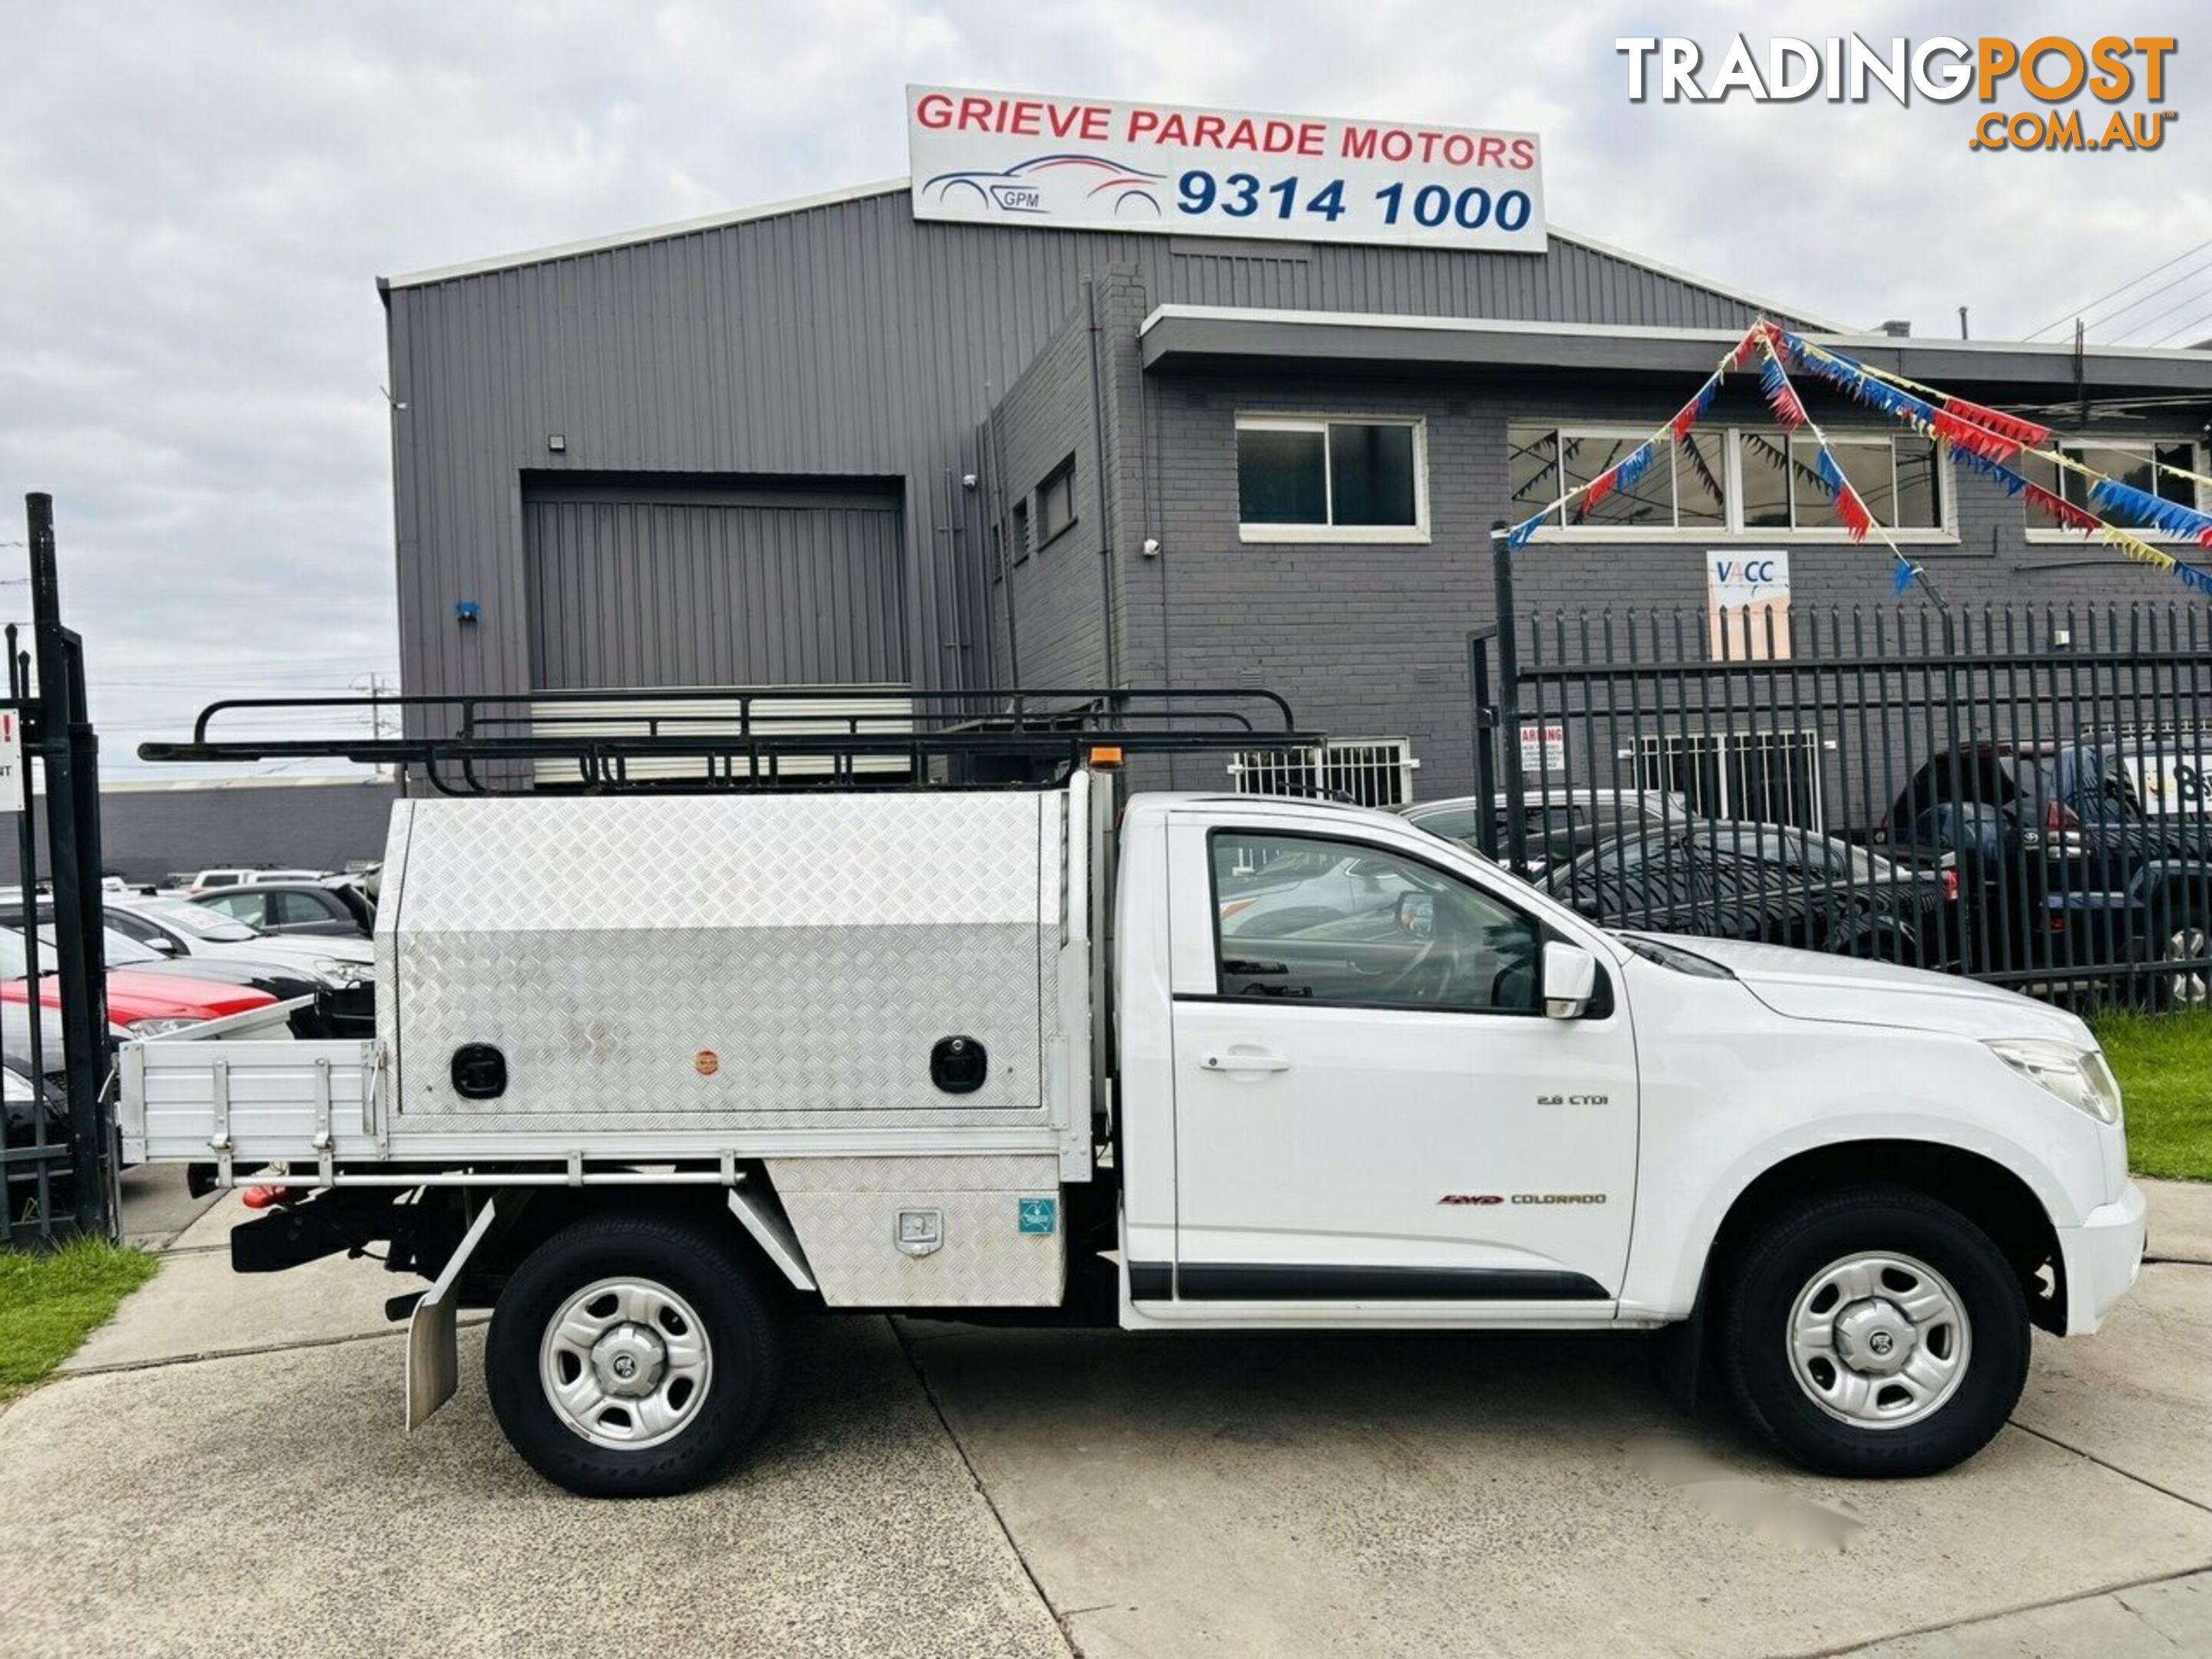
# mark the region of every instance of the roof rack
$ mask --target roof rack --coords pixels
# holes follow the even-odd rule
[[[419,769],[431,788],[449,796],[555,791],[696,793],[732,789],[1035,787],[1058,781],[1102,749],[1155,755],[1319,744],[1322,735],[1299,727],[1285,698],[1254,687],[911,690],[900,686],[575,689],[499,695],[225,698],[204,708],[187,741],[141,743],[139,758],[159,763],[229,763],[322,758]],[[389,712],[413,732],[396,737],[217,735],[217,728],[363,716],[374,730]]]

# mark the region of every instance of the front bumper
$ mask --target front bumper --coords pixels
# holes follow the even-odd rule
[[[2140,1187],[2130,1181],[2118,1200],[2094,1208],[2079,1227],[2057,1229],[2067,1294],[2066,1335],[2084,1335],[2094,1333],[2115,1304],[2135,1285],[2146,1247],[2147,1200]]]

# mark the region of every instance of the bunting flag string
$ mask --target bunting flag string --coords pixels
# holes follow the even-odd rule
[[[1760,384],[1767,402],[1781,425],[1792,433],[1803,429],[1807,422],[1806,412],[1784,368],[1781,357],[1770,349],[1759,372]]]
[[[1784,359],[1790,345],[1784,332],[1771,323],[1763,323],[1762,343],[1766,361],[1760,377],[1769,403],[1780,417],[1785,407],[1794,411],[1817,446],[1814,473],[1830,499],[1838,519],[1854,543],[1862,543],[1870,532],[1877,535],[1891,553],[1895,565],[1893,593],[1901,599],[1917,578],[1940,605],[1941,602],[1923,569],[1907,558],[1884,526],[1879,523],[1838,464],[1822,430],[1805,410],[1788,377]]]
[[[1521,521],[1493,534],[1510,552],[1525,545],[1539,529],[1571,505],[1576,506],[1577,520],[1585,520],[1589,510],[1611,495],[1636,488],[1657,457],[1656,445],[1663,439],[1680,442],[1710,409],[1728,371],[1747,364],[1771,325],[1763,319],[1753,325],[1690,398],[1658,429],[1620,459],[1589,480],[1570,489]]]
[[[2102,528],[2102,521],[2094,514],[2042,486],[2031,483],[2001,465],[1996,469],[2011,493],[2024,493],[2027,502],[2060,527],[2094,532]]]
[[[2091,486],[2091,501],[2172,536],[2193,541],[2199,547],[2212,549],[2212,517],[2106,477]]]
[[[1990,445],[1978,443],[1972,446],[1954,446],[1951,453],[2012,495],[2021,496],[2040,515],[2059,527],[2081,532],[2119,551],[2124,556],[2173,575],[2195,591],[2212,593],[2212,574],[2185,564],[2124,526],[2113,524],[2089,508],[2022,476],[1990,452]],[[2170,533],[2180,533],[2181,514],[2191,519],[2202,517],[2117,482],[2101,477],[2089,492],[2092,501],[2147,516],[2159,514],[2153,521]]]
[[[2171,574],[2194,591],[2212,595],[2212,571],[2185,564],[2136,532],[2146,527],[2212,550],[2212,515],[2106,476],[2053,447],[2052,428],[1927,386],[1893,371],[1873,368],[1762,318],[1750,326],[1688,400],[1656,431],[1610,466],[1508,528],[1492,532],[1509,551],[1520,549],[1547,522],[1559,523],[1571,506],[1578,523],[1610,495],[1635,489],[1656,461],[1661,441],[1682,441],[1710,409],[1727,375],[1758,362],[1761,392],[1778,421],[1791,433],[1806,432],[1817,447],[1812,473],[1830,499],[1838,520],[1855,543],[1875,534],[1895,560],[1894,591],[1900,598],[1917,579],[1936,598],[1924,570],[1910,561],[1852,484],[1789,376],[1793,365],[1838,387],[1856,400],[1939,442],[1946,452],[2061,528],[2081,532],[2131,560]],[[2100,512],[2027,478],[2007,464],[2028,455],[2086,480],[2087,499]],[[2153,458],[2154,471],[2212,485],[2212,479]],[[2134,520],[2136,527],[2113,522],[2104,513]]]
[[[1670,439],[1677,442],[1682,441],[1695,424],[1709,410],[1722,384],[1724,371],[1716,370],[1692,397],[1671,419],[1668,428]]]
[[[2055,434],[2047,427],[1939,392],[1888,371],[1875,368],[1784,330],[1786,348],[1794,360],[1872,406],[1886,410],[1969,460],[2002,463],[2025,453],[2090,482],[2090,498],[2110,512],[2212,550],[2212,515],[2116,480],[2050,446]],[[1943,399],[1926,421],[1868,391],[1890,380]],[[2154,470],[2198,482],[2212,483],[2188,471],[2158,460],[2152,456]],[[1908,393],[1885,386],[1893,398],[1909,398]]]
[[[2033,447],[2048,443],[2054,434],[2051,428],[1946,394],[1943,407],[1954,415],[1984,428],[2014,439],[2022,447]]]

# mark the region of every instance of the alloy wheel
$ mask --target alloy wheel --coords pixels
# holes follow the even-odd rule
[[[2190,1007],[2204,1006],[2212,997],[2212,937],[2203,926],[2191,921],[2173,928],[2166,942],[2165,960],[2170,964],[2182,964],[2166,977],[2171,1006]]]

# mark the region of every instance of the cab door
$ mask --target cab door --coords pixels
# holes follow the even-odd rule
[[[1133,1265],[1132,1286],[1192,1313],[1243,1303],[1386,1319],[1422,1306],[1519,1318],[1607,1318],[1622,1279],[1632,1218],[1638,1127],[1637,1073],[1627,1009],[1614,963],[1601,954],[1599,997],[1579,1019],[1547,1018],[1540,976],[1547,928],[1502,876],[1485,883],[1447,853],[1412,850],[1423,838],[1210,823],[1197,816],[1171,820],[1169,831],[1176,1170],[1175,1262]]]

